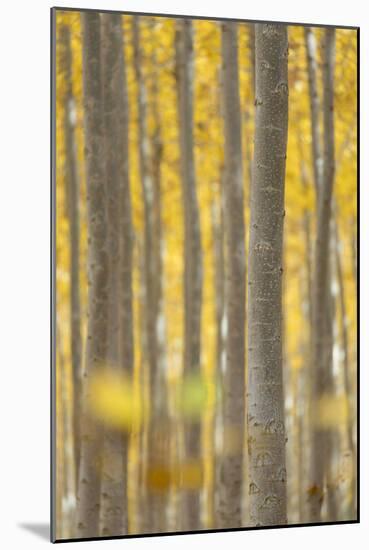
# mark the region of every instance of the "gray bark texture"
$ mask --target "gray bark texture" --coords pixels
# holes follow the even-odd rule
[[[66,26],[62,26],[60,35],[61,45],[61,63],[65,76],[65,82],[66,88],[64,106],[64,124],[65,146],[66,170],[65,174],[68,217],[69,223],[70,258],[70,315],[71,337],[71,351],[73,378],[73,436],[76,471],[76,485],[78,481],[78,471],[80,456],[80,417],[81,383],[82,372],[81,367],[81,355],[82,351],[81,332],[80,289],[79,275],[80,265],[79,261],[80,239],[79,196],[79,182],[76,158],[74,124],[74,100],[72,86],[72,55],[70,29]]]
[[[106,193],[102,155],[104,148],[103,114],[101,96],[100,52],[101,42],[99,13],[86,11],[82,14],[83,48],[84,119],[86,142],[85,148],[86,162],[88,218],[88,321],[85,366],[83,377],[83,395],[81,427],[81,450],[76,519],[76,537],[99,536],[100,485],[101,467],[102,432],[99,423],[90,417],[86,405],[90,397],[90,376],[98,369],[105,365],[107,356],[108,289],[109,279],[107,228]]]
[[[225,172],[224,177],[225,211],[224,215],[226,242],[226,316],[227,320],[226,365],[223,381],[223,411],[226,435],[228,430],[239,435],[240,447],[232,454],[225,453],[221,462],[219,476],[219,503],[217,511],[217,527],[222,528],[240,527],[242,523],[241,513],[243,469],[243,447],[242,442],[244,431],[245,397],[245,239],[241,128],[241,117],[239,91],[237,23],[222,23],[223,112],[224,116],[225,146]]]
[[[202,289],[202,266],[200,222],[195,177],[193,131],[193,32],[191,20],[181,20],[177,22],[176,43],[176,74],[177,78],[180,157],[180,166],[185,233],[184,238],[184,373],[199,372],[200,366]],[[183,502],[182,525],[182,530],[197,530],[201,524],[199,491],[192,490],[184,494]],[[185,425],[185,452],[187,460],[199,458],[201,446],[201,435],[200,422],[196,421]]]
[[[283,25],[269,24],[257,24],[255,28],[256,42],[256,112],[254,157],[250,204],[251,208],[249,255],[248,332],[248,428],[250,521],[251,525],[279,525],[287,523],[286,500],[286,473],[282,349],[282,266],[284,211],[284,193],[286,154],[288,127],[288,85],[287,76],[288,50],[287,27]]]
[[[323,109],[324,131],[324,164],[322,184],[322,188],[319,194],[317,224],[317,233],[315,249],[313,285],[313,365],[312,410],[316,410],[316,406],[322,396],[330,392],[332,387],[331,358],[331,352],[328,348],[326,340],[327,334],[327,312],[331,306],[331,297],[328,276],[329,271],[331,206],[334,180],[335,161],[334,146],[334,65],[335,33],[334,29],[326,29],[325,36],[323,79],[324,86]],[[319,426],[319,418],[313,418],[314,430],[313,429],[308,496],[308,500],[311,522],[321,522],[321,507],[324,497],[324,479],[330,444],[330,434]]]
[[[122,293],[127,290],[121,287],[121,263],[125,264],[125,269],[130,269],[130,264],[120,252],[122,233],[122,222],[128,222],[123,218],[122,205],[122,188],[129,187],[129,181],[122,169],[122,156],[129,154],[124,149],[124,139],[123,134],[128,132],[127,121],[123,121],[121,114],[126,101],[124,53],[122,39],[122,17],[116,14],[101,14],[101,25],[102,47],[101,49],[103,106],[104,120],[105,144],[104,154],[107,202],[109,266],[109,288],[108,295],[109,307],[108,330],[108,366],[122,373],[126,372],[130,373],[132,369],[132,361],[123,364],[121,339],[126,339],[130,333],[125,333],[121,330],[120,307],[124,308]],[[104,434],[101,488],[100,532],[104,536],[124,534],[128,533],[127,500],[127,464],[128,438],[120,432],[105,426]],[[127,230],[131,231],[129,218]]]

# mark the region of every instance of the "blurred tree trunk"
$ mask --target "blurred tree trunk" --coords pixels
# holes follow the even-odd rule
[[[302,223],[304,242],[304,264],[302,268],[303,273],[302,277],[304,281],[303,288],[301,293],[303,298],[302,306],[307,328],[302,344],[303,366],[299,377],[298,390],[299,394],[298,401],[299,431],[298,446],[299,444],[299,463],[300,471],[298,475],[300,491],[299,498],[299,521],[303,522],[307,520],[306,513],[306,499],[305,494],[308,463],[310,459],[308,452],[310,447],[311,427],[311,398],[312,342],[313,323],[312,310],[312,223],[311,214],[308,208],[304,208]],[[309,193],[309,185],[311,185],[304,156],[301,125],[299,124],[297,131],[298,146],[302,192],[305,197]]]
[[[248,409],[250,521],[252,525],[278,525],[287,523],[286,500],[286,474],[284,406],[282,360],[282,267],[284,208],[284,191],[288,120],[288,92],[287,69],[288,45],[286,25],[257,24],[255,28],[256,40],[256,101],[255,145],[251,197],[251,209],[249,259],[248,336]]]
[[[202,288],[202,263],[200,223],[195,178],[193,132],[193,33],[191,20],[178,20],[175,45],[176,49],[176,73],[178,85],[178,105],[181,178],[185,229],[184,244],[184,368],[185,375],[198,372],[200,368]],[[198,490],[191,490],[183,496],[182,530],[198,530],[201,525],[200,496]],[[185,426],[185,449],[186,461],[200,458],[201,440],[201,432],[200,421],[194,421]]]
[[[327,368],[325,395],[329,395],[333,397],[335,394],[335,379],[333,371],[333,353],[334,331],[334,321],[336,317],[336,301],[332,291],[333,244],[331,237],[332,229],[332,220],[330,221],[329,252],[327,275],[328,298],[325,316],[325,329],[324,341],[325,349],[324,353],[326,370]],[[337,455],[339,450],[340,438],[339,430],[338,426],[333,426],[326,429],[326,441],[327,445],[325,459],[325,477],[327,500],[327,521],[337,521],[339,505],[338,500],[338,482]],[[315,422],[313,422],[315,429]]]
[[[138,103],[138,137],[139,159],[139,170],[142,192],[142,199],[144,207],[144,268],[145,290],[145,308],[146,342],[150,375],[150,378],[155,379],[157,370],[157,345],[155,317],[155,281],[156,275],[153,270],[154,266],[153,259],[153,200],[154,194],[152,173],[150,163],[150,146],[147,123],[147,92],[144,77],[142,73],[143,60],[141,56],[140,47],[140,25],[138,17],[133,17],[132,22],[132,26],[134,61],[134,68],[137,85]]]
[[[107,249],[107,227],[106,190],[102,155],[104,148],[103,116],[101,90],[100,56],[101,52],[100,17],[97,12],[84,12],[82,15],[84,114],[87,188],[88,221],[88,318],[85,369],[83,377],[83,394],[81,430],[81,449],[76,520],[76,537],[99,537],[99,524],[102,433],[100,424],[90,417],[87,409],[90,398],[90,376],[106,363],[107,349],[108,295],[109,271]]]
[[[213,249],[214,277],[213,282],[214,287],[216,324],[216,353],[215,380],[216,388],[222,384],[223,372],[225,364],[225,292],[224,275],[225,271],[224,258],[224,229],[223,194],[223,171],[221,167],[219,171],[220,177],[219,190],[213,200],[211,207],[211,218]],[[219,468],[221,461],[216,449],[213,458],[213,467],[214,475],[212,493],[213,491],[211,506],[211,518],[216,528],[218,524],[217,520],[218,512]],[[221,403],[217,401],[217,405],[215,408],[213,416],[213,439],[215,447],[218,440],[219,434],[223,432],[223,413]],[[218,192],[220,195],[220,202],[218,199]]]
[[[139,19],[135,17],[133,21],[133,38],[134,64],[138,93],[139,164],[144,210],[144,265],[146,338],[149,367],[149,389],[151,408],[151,419],[146,433],[147,445],[147,462],[144,477],[151,471],[168,466],[169,441],[162,419],[165,414],[165,380],[164,343],[165,333],[162,291],[162,237],[161,214],[161,171],[162,145],[160,116],[158,108],[158,96],[155,53],[151,59],[152,81],[152,110],[154,126],[153,135],[149,135],[147,114],[149,106],[148,93],[142,71],[143,61]],[[145,532],[164,532],[166,528],[166,511],[167,499],[164,491],[157,491],[147,486],[147,479],[145,483],[146,501],[143,512],[143,528]]]
[[[342,243],[340,239],[337,220],[338,218],[337,210],[333,225],[334,248],[335,262],[338,285],[338,296],[339,302],[341,327],[340,327],[343,355],[343,377],[345,394],[348,402],[347,429],[347,444],[353,466],[353,473],[351,483],[350,514],[350,519],[355,519],[356,507],[356,470],[357,454],[353,436],[353,428],[355,421],[355,415],[352,411],[352,400],[353,394],[351,382],[349,362],[349,337],[347,327],[348,322],[346,306],[346,294],[344,280],[341,252]]]
[[[64,99],[64,125],[65,147],[65,170],[67,207],[69,223],[70,258],[70,303],[71,353],[73,377],[73,432],[76,478],[75,483],[78,484],[78,472],[80,456],[80,424],[81,378],[82,374],[81,365],[81,323],[80,300],[80,285],[79,278],[80,264],[79,260],[80,250],[79,189],[79,181],[77,167],[75,144],[75,123],[76,111],[72,86],[72,55],[70,30],[68,26],[63,26],[60,31],[61,49],[62,56],[61,65],[64,75],[66,89]]]
[[[316,200],[318,205],[319,192],[322,186],[323,166],[323,160],[321,146],[321,141],[319,127],[319,122],[320,104],[318,91],[317,76],[316,41],[314,31],[309,27],[304,27],[305,43],[308,73],[309,91],[310,112],[311,128],[311,136],[312,158],[314,178],[314,182],[316,194]]]
[[[159,102],[158,75],[154,69],[157,65],[156,55],[154,51],[151,61],[153,69],[152,84],[152,107],[154,127],[152,138],[152,151],[151,166],[153,182],[153,227],[152,240],[153,250],[154,298],[153,303],[155,323],[157,365],[156,378],[152,379],[150,387],[154,413],[149,434],[148,456],[149,464],[156,464],[160,467],[167,468],[170,461],[170,446],[171,424],[168,420],[168,400],[166,380],[165,342],[166,332],[163,299],[163,256],[164,238],[162,229],[161,180],[161,171],[163,147],[161,122]],[[167,531],[168,495],[167,490],[155,494],[151,493],[148,504],[148,509],[150,524],[155,532],[163,532]],[[159,428],[158,434],[153,428],[155,423]]]
[[[75,495],[75,470],[73,440],[73,418],[71,414],[68,390],[69,383],[65,357],[63,350],[62,333],[59,324],[57,324],[56,333],[58,356],[58,373],[60,373],[58,388],[59,396],[61,408],[58,417],[58,421],[61,425],[57,426],[58,439],[61,451],[61,456],[57,462],[58,468],[58,475],[57,479],[60,484],[57,493],[58,501],[58,505],[57,509],[59,514],[57,523],[58,529],[61,529],[61,534],[56,538],[68,538],[73,537],[74,533]]]
[[[242,523],[241,512],[243,471],[243,449],[245,402],[245,247],[244,202],[242,164],[241,119],[239,91],[237,23],[222,23],[223,104],[225,139],[225,175],[224,179],[225,209],[224,215],[226,242],[226,285],[225,302],[227,323],[226,356],[225,372],[223,377],[224,397],[224,409],[225,437],[229,432],[239,439],[240,446],[230,455],[226,440],[226,452],[221,460],[219,486],[220,497],[217,513],[217,527],[223,528],[240,527]]]
[[[224,177],[222,171],[220,171],[220,177],[219,192],[221,196],[220,203],[214,198],[211,207],[211,216],[214,265],[214,279],[216,319],[216,331],[217,335],[216,352],[217,362],[216,369],[217,375],[221,375],[223,367],[225,350],[225,330],[224,326],[225,322],[225,291],[224,276],[225,272],[224,245],[224,218],[223,195],[223,181]]]
[[[132,219],[131,193],[129,155],[129,111],[126,68],[124,53],[124,37],[123,28],[121,28],[121,36],[123,56],[122,69],[122,74],[120,82],[120,110],[119,123],[121,130],[121,147],[120,168],[121,174],[119,190],[121,237],[119,249],[120,259],[120,288],[119,297],[120,308],[119,312],[120,334],[120,355],[123,369],[132,381],[134,362],[134,340],[133,329],[134,325],[133,304],[133,282],[132,278],[133,262],[133,241],[134,237]],[[130,438],[128,434],[123,434],[123,454],[122,461],[126,468],[122,475],[127,476],[128,453]],[[125,500],[128,508],[128,499],[127,493],[128,477],[123,481],[126,493]],[[126,528],[128,531],[128,509],[126,508],[125,513]]]
[[[335,163],[334,148],[334,61],[335,31],[330,28],[325,30],[325,57],[323,70],[324,90],[323,107],[324,129],[324,165],[322,183],[322,187],[319,193],[317,221],[317,233],[315,249],[313,284],[313,359],[312,410],[316,411],[321,398],[332,390],[331,351],[327,344],[327,311],[330,306],[331,297],[329,280],[330,234],[331,205],[333,188]],[[309,500],[310,522],[321,522],[321,507],[324,495],[324,478],[329,451],[329,442],[330,436],[324,428],[319,425],[319,419],[316,414],[313,418],[312,448],[311,465],[308,494]]]
[[[248,45],[249,49],[249,56],[251,71],[252,96],[254,96],[255,92],[255,84],[256,80],[255,69],[255,24],[253,23],[249,23],[248,26],[248,35],[249,41]]]
[[[121,286],[121,269],[131,269],[130,255],[120,249],[123,231],[131,233],[131,220],[123,210],[123,195],[129,187],[128,175],[122,168],[123,162],[128,163],[128,148],[123,148],[128,134],[128,118],[123,116],[127,109],[127,94],[125,78],[125,65],[122,35],[122,17],[118,14],[101,14],[101,24],[102,50],[101,54],[103,79],[102,83],[105,145],[104,152],[106,184],[108,226],[109,280],[108,298],[109,306],[108,329],[108,366],[118,372],[132,374],[132,353],[123,361],[123,345],[132,333],[132,320],[127,320],[130,326],[127,332],[121,329],[121,312],[126,315],[127,300],[124,295],[129,289],[129,282],[127,287]],[[101,534],[106,536],[128,533],[127,500],[127,458],[128,436],[105,426],[104,433],[101,490],[101,503],[100,526]],[[132,347],[132,342],[127,344]]]

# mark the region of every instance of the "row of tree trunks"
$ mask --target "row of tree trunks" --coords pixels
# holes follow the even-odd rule
[[[223,454],[216,458],[215,527],[231,528],[244,526],[243,500],[245,478],[250,526],[287,524],[286,468],[283,375],[284,368],[282,302],[284,190],[288,126],[288,41],[286,25],[257,24],[249,34],[255,92],[255,133],[251,183],[248,273],[246,278],[243,157],[239,79],[237,23],[228,22],[221,25],[222,85],[225,161],[220,174],[221,206],[214,204],[212,224],[214,251],[214,286],[216,290],[217,370],[223,389],[221,418],[215,419],[214,428],[223,432]],[[66,88],[64,107],[65,152],[67,159],[66,185],[70,239],[70,267],[71,357],[73,368],[73,429],[77,492],[76,537],[128,534],[127,474],[129,435],[103,426],[89,416],[90,378],[107,366],[123,376],[133,377],[132,250],[133,246],[129,173],[128,102],[124,48],[124,32],[121,15],[86,12],[82,14],[85,153],[87,188],[88,256],[88,321],[83,373],[81,355],[79,186],[75,149],[70,35],[67,27],[61,31]],[[298,438],[300,479],[307,461],[303,447],[307,440],[312,443],[307,501],[298,500],[299,516],[320,523],[324,502],[328,519],[337,520],[337,488],[332,478],[339,447],[336,431],[320,425],[317,413],[321,401],[334,395],[336,383],[333,373],[333,340],[332,257],[339,289],[340,330],[343,353],[343,384],[346,395],[351,397],[346,303],[339,234],[332,213],[335,162],[334,139],[334,29],[324,30],[323,101],[319,102],[319,74],[314,32],[306,27],[305,34],[311,114],[312,170],[317,202],[316,243],[312,251],[313,220],[306,209],[303,221],[306,255],[306,321],[309,331],[303,381],[313,380],[306,412],[313,429],[300,413],[292,427]],[[151,489],[148,470],[168,467],[169,437],[165,430],[172,425],[167,404],[164,353],[161,183],[162,133],[155,69],[149,78],[143,73],[142,42],[139,19],[132,18],[133,65],[137,90],[138,159],[144,217],[142,241],[143,261],[142,275],[144,335],[142,344],[148,384],[151,418],[143,430],[142,445],[145,464],[142,471],[140,531],[161,532],[168,530],[168,495]],[[195,164],[193,89],[194,78],[193,29],[190,19],[178,20],[175,40],[179,157],[184,223],[184,291],[183,378],[201,373],[201,328],[203,281],[201,230]],[[181,492],[180,531],[195,531],[203,526],[200,488]],[[201,421],[184,419],[176,428],[178,441],[183,433],[184,463],[201,462]],[[345,439],[354,463],[357,456],[352,430],[353,413],[350,408]],[[300,143],[301,181],[305,192],[309,183]],[[302,382],[293,377],[293,398],[297,408]],[[351,516],[355,515],[356,485],[352,481]],[[246,433],[248,454],[243,454]],[[245,337],[248,341],[246,367]],[[151,131],[149,113],[154,117]],[[153,53],[152,68],[157,63]]]

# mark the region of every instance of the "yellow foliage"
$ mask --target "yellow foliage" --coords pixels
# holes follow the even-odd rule
[[[317,404],[314,414],[314,421],[319,427],[325,429],[334,428],[338,429],[343,426],[344,426],[347,421],[349,408],[348,398],[344,394],[338,395],[332,395],[328,394],[321,397]]]
[[[184,490],[197,490],[202,487],[203,481],[203,469],[200,461],[190,461],[171,466],[171,465],[158,464],[150,465],[149,464],[146,472],[146,484],[149,490],[156,492],[166,492],[173,488]]]
[[[131,431],[134,427],[142,425],[143,421],[148,418],[148,410],[143,401],[139,397],[134,390],[133,384],[130,378],[119,371],[103,367],[90,376],[89,382],[88,403],[90,412],[97,418],[112,428],[119,429],[127,432]]]

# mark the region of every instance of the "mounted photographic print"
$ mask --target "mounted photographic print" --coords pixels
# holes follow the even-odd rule
[[[358,522],[357,355],[358,29],[280,23],[52,8],[52,541],[57,541],[350,522]]]

